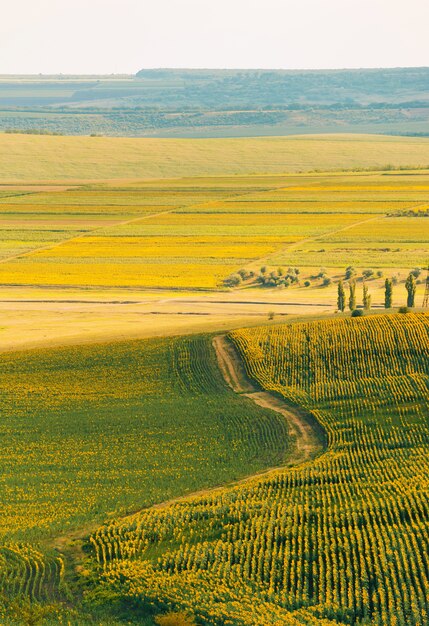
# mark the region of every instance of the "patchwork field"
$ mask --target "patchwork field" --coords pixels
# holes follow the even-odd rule
[[[114,183],[57,188],[47,191],[44,187],[22,190],[20,195],[0,197],[0,283],[4,285],[92,288],[224,289],[224,279],[241,269],[258,273],[262,264],[270,271],[282,266],[301,268],[302,283],[306,277],[316,289],[320,283],[310,280],[323,266],[336,276],[348,266],[382,268],[394,274],[426,264],[429,253],[429,220],[424,219],[426,212],[412,213],[429,203],[429,175],[423,171],[386,173],[336,174],[196,178],[139,182],[120,186]]]

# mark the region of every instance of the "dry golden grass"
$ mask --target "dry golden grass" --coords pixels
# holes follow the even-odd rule
[[[230,174],[275,173],[305,171],[319,169],[348,169],[358,167],[383,167],[390,162],[396,165],[429,165],[429,138],[420,138],[356,135],[338,135],[213,139],[177,139],[35,136],[30,135],[0,134],[0,181],[32,183],[43,181],[68,181],[154,178]]]

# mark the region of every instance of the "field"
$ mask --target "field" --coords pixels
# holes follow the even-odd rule
[[[242,138],[218,139],[143,139],[96,137],[61,137],[0,134],[0,183],[38,183],[122,180],[140,180],[146,178],[167,178],[189,176],[203,176],[246,175],[258,173],[277,174],[315,170],[331,170],[361,168],[383,168],[391,164],[395,166],[429,166],[429,139],[424,138],[394,137],[371,135],[343,135]],[[38,158],[43,152],[43,159]]]
[[[336,136],[214,140],[176,140],[38,136],[0,135],[0,410],[2,508],[0,514],[0,622],[6,626],[124,626],[271,626],[425,626],[429,619],[428,501],[429,317],[421,306],[429,252],[429,139]],[[360,313],[364,285],[372,296],[372,309],[358,319],[337,311],[337,288],[349,265],[354,267]],[[394,312],[406,302],[405,280],[412,269],[417,277],[415,309],[404,315]],[[393,279],[393,307],[384,311],[385,278]]]
[[[105,597],[113,604],[126,601],[139,615],[168,608],[187,611],[203,623],[249,625],[286,624],[291,626],[324,624],[421,625],[427,623],[429,586],[427,484],[428,461],[429,357],[428,348],[429,316],[421,315],[379,316],[361,320],[338,320],[235,331],[231,336],[245,360],[248,372],[262,387],[306,408],[323,426],[329,438],[328,451],[315,461],[294,469],[278,471],[214,495],[175,504],[164,510],[147,511],[102,527],[89,539],[93,569],[101,576],[93,597]]]
[[[245,72],[234,70],[143,70],[135,75],[82,76],[76,75],[0,76],[0,129],[5,132],[38,134],[179,137],[244,137],[338,132],[416,135],[427,136],[428,110],[427,86],[429,73],[427,67],[371,70],[312,71],[251,70]]]
[[[31,191],[14,189],[16,195],[0,198],[0,272],[0,282],[4,285],[87,288],[223,289],[225,278],[241,269],[257,272],[263,264],[273,271],[279,266],[302,268],[302,276],[308,278],[325,266],[335,275],[351,264],[361,268],[373,266],[395,273],[425,265],[428,255],[429,221],[410,212],[427,206],[429,199],[429,175],[423,171],[411,173],[331,174],[197,178],[164,180],[117,185],[107,184],[76,186],[48,191],[42,186]]]
[[[2,512],[1,535],[3,539],[40,539],[80,527],[85,523],[152,504],[203,487],[228,481],[281,461],[287,449],[287,432],[281,419],[251,405],[250,401],[234,396],[225,385],[217,367],[209,337],[163,339],[12,353],[1,356],[1,414],[7,419],[2,425],[3,456],[2,465],[3,494],[7,503]]]
[[[102,521],[203,488],[221,484],[284,462],[289,450],[288,427],[281,416],[255,405],[248,399],[235,395],[225,384],[216,363],[210,336],[176,338],[10,353],[1,357],[1,432],[3,453],[1,464],[3,505],[0,528],[0,582],[2,594],[18,602],[19,612],[18,624],[26,623],[20,600],[28,596],[34,602],[57,603],[71,597],[68,585],[72,569],[65,570],[64,550],[68,537],[90,531]],[[4,623],[6,605],[0,594],[0,614]]]

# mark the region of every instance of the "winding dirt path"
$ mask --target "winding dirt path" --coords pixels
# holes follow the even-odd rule
[[[245,396],[260,406],[274,411],[282,415],[286,420],[290,437],[293,443],[292,451],[283,467],[303,463],[313,458],[324,449],[321,441],[320,430],[315,427],[314,420],[302,409],[289,405],[280,397],[267,391],[258,390],[249,378],[246,372],[243,361],[232,342],[224,335],[219,335],[214,338],[213,343],[220,369],[226,382],[231,388],[235,392]]]
[[[175,504],[222,492],[226,489],[245,484],[274,472],[283,470],[288,467],[305,463],[324,451],[323,439],[321,435],[321,430],[307,413],[302,409],[288,405],[283,399],[267,391],[258,390],[255,384],[248,378],[243,361],[233,343],[224,334],[215,336],[212,343],[215,351],[219,367],[226,383],[233,391],[248,398],[261,407],[274,411],[282,415],[286,421],[291,442],[291,448],[287,458],[282,465],[265,469],[238,480],[184,494],[129,513],[119,518],[123,521],[130,519],[144,511],[151,510],[161,510]],[[49,546],[68,556],[74,563],[75,567],[79,568],[84,556],[82,544],[83,539],[97,530],[103,524],[98,521],[90,523],[74,531],[58,537],[49,542]]]

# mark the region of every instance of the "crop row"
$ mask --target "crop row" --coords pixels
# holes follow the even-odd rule
[[[309,624],[323,624],[325,619],[344,624],[371,624],[379,626],[424,626],[429,617],[429,432],[426,420],[429,409],[429,318],[428,314],[336,320],[233,331],[232,338],[243,356],[249,374],[266,389],[282,395],[288,402],[306,407],[326,430],[330,444],[326,453],[310,464],[278,471],[216,494],[195,498],[162,510],[152,510],[101,528],[90,540],[95,558],[105,575],[102,583],[119,595],[137,602],[182,607],[215,624],[287,624],[298,618]],[[263,611],[250,612],[250,607],[263,606]]]

